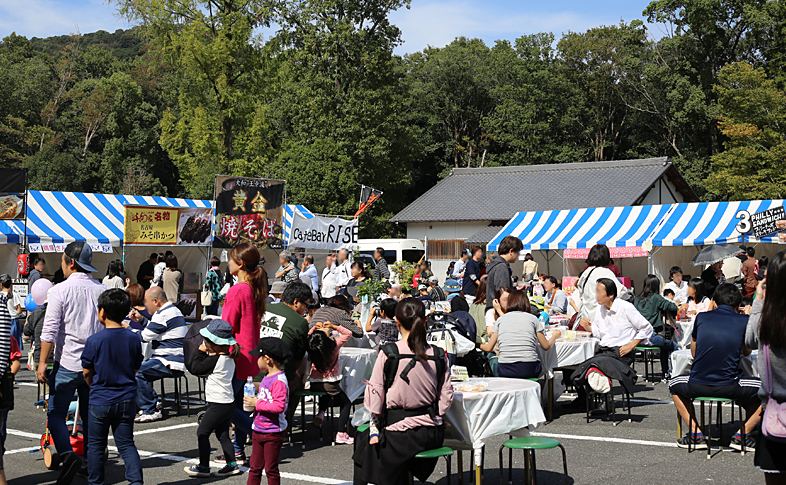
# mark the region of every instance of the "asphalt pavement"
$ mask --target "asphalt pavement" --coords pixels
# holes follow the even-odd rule
[[[567,452],[569,484],[704,484],[708,483],[741,484],[764,483],[764,476],[753,466],[753,452],[744,455],[728,449],[715,451],[709,460],[706,451],[689,452],[676,447],[677,429],[676,413],[665,383],[652,384],[639,382],[632,404],[632,422],[624,420],[617,426],[598,420],[587,423],[582,412],[568,411],[561,406],[570,400],[564,396],[555,407],[554,420],[539,427],[534,433],[560,440]],[[198,479],[187,476],[182,468],[197,462],[196,425],[200,406],[193,405],[190,418],[184,408],[179,416],[171,403],[165,403],[165,420],[135,426],[136,442],[143,463],[145,483],[183,485],[205,483],[246,484],[247,474],[223,479]],[[46,469],[39,447],[40,437],[45,430],[46,413],[35,407],[37,386],[33,372],[26,370],[23,361],[23,369],[17,378],[14,410],[10,411],[4,463],[9,483],[16,485],[48,484],[56,482],[57,472]],[[294,443],[284,445],[281,455],[282,483],[295,485],[352,483],[352,446],[331,444],[327,436],[320,442],[318,430],[307,424],[306,450],[300,444],[300,418],[296,416]],[[562,459],[558,450],[537,451],[537,478],[539,484],[563,484]],[[496,437],[486,442],[483,484],[499,484],[498,451],[505,437]],[[123,464],[110,439],[110,452],[107,467],[107,484],[125,483]],[[453,458],[452,481],[447,481],[444,460],[439,465],[428,481],[437,484],[457,483],[457,457]],[[513,483],[524,483],[524,465],[522,452],[516,452],[514,458]],[[724,407],[723,443],[726,447],[737,425],[730,423],[730,408]],[[464,483],[470,484],[469,457],[464,453]],[[192,378],[190,399],[196,400],[196,380]],[[77,477],[73,483],[80,485],[88,483],[85,478]],[[627,416],[618,401],[618,417]],[[173,397],[171,381],[167,386],[168,397]],[[219,445],[214,438],[211,443],[215,451]]]

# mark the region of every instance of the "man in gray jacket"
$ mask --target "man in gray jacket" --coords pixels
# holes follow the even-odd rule
[[[493,303],[497,289],[504,287],[512,288],[513,284],[510,264],[518,259],[519,255],[523,248],[522,241],[514,236],[508,235],[499,243],[498,254],[492,257],[486,268],[488,277],[487,280],[487,287],[486,310],[493,308]]]

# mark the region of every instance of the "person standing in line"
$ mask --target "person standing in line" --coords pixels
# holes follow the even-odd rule
[[[471,256],[469,249],[463,249],[460,258],[454,263],[452,273],[450,274],[451,278],[458,280],[462,277],[466,265]]]
[[[5,273],[0,276],[0,290],[6,295],[7,301],[7,306],[11,319],[11,335],[15,338],[18,343],[20,350],[24,350],[22,338],[22,331],[20,319],[25,316],[23,308],[23,299],[13,292],[13,281],[11,277]]]
[[[509,235],[504,237],[500,243],[498,250],[498,255],[494,255],[487,266],[487,295],[495,295],[498,288],[513,288],[512,274],[510,264],[517,260],[523,247],[521,240],[514,236]],[[487,298],[486,311],[493,308],[493,298]]]
[[[28,276],[28,293],[30,293],[33,285],[37,280],[43,277],[43,273],[45,269],[46,264],[44,258],[36,257],[33,261],[33,268],[30,272]]]
[[[245,447],[247,436],[252,433],[252,421],[248,413],[243,411],[243,390],[248,377],[256,377],[259,373],[258,360],[251,356],[250,351],[255,348],[260,338],[261,317],[266,313],[267,281],[265,272],[260,264],[261,256],[257,248],[249,243],[242,243],[233,248],[229,255],[228,265],[232,274],[238,276],[238,282],[227,293],[223,313],[223,319],[228,322],[241,349],[235,365],[235,373],[232,380],[235,408],[231,423],[235,424],[234,456],[229,458],[224,455],[217,457],[215,461],[222,463],[236,462],[241,466],[246,463]]]
[[[749,246],[746,250],[747,259],[742,264],[742,276],[743,274],[742,291],[743,297],[752,298],[756,290],[758,282],[758,274],[756,266],[757,262],[755,258],[755,249]]]
[[[162,286],[162,279],[163,273],[166,268],[166,255],[163,253],[159,253],[157,262],[154,267],[154,276],[151,283],[151,286]],[[166,252],[169,253],[169,251]]]
[[[145,291],[151,286],[155,273],[155,267],[158,262],[158,253],[152,253],[147,260],[140,265],[137,275],[137,282],[142,286]]]
[[[223,286],[223,276],[219,267],[220,261],[218,257],[213,256],[210,261],[211,267],[207,274],[205,283],[207,290],[211,292],[211,303],[205,310],[206,315],[218,316],[219,305],[222,298],[221,294],[221,290]]]
[[[110,427],[113,434],[113,439],[123,460],[126,470],[125,479],[132,485],[143,485],[143,475],[141,461],[134,442],[133,431],[136,408],[137,383],[134,376],[142,363],[143,358],[140,338],[121,326],[132,304],[129,295],[121,289],[109,289],[100,295],[97,302],[98,318],[105,329],[87,338],[81,358],[84,379],[90,388],[89,426],[88,482],[92,485],[103,485],[105,481],[105,453]]]
[[[167,296],[167,300],[176,305],[180,300],[180,295],[182,291],[183,283],[182,273],[178,268],[178,262],[177,258],[174,254],[170,254],[167,258],[166,266],[167,266],[162,275],[162,287]]]
[[[312,255],[306,255],[303,259],[302,271],[298,274],[301,279],[304,275],[310,279],[310,285],[313,291],[319,291],[319,275],[316,268],[314,264],[314,259]]]
[[[336,267],[332,272],[335,280],[336,286],[335,290],[338,291],[342,288],[346,287],[352,276],[351,267],[351,263],[349,260],[349,251],[346,249],[341,249],[338,253],[338,263]]]
[[[538,278],[538,265],[535,261],[531,253],[526,253],[524,258],[523,269],[523,279],[526,284],[530,283]]]
[[[374,281],[385,280],[390,279],[390,271],[387,262],[385,258],[385,249],[381,247],[377,247],[374,253],[374,259],[376,263],[373,276]]]
[[[579,313],[580,323],[585,329],[589,330],[594,319],[598,305],[596,297],[596,290],[598,281],[605,278],[615,282],[617,289],[614,297],[621,300],[628,300],[628,290],[621,284],[612,271],[605,267],[610,264],[610,252],[608,246],[599,244],[592,247],[585,262],[589,266],[584,270],[577,283],[577,287],[582,304]]]
[[[471,249],[472,257],[468,261],[465,267],[463,280],[462,281],[462,292],[466,295],[471,296],[476,294],[481,274],[481,270],[480,263],[483,257],[483,250],[478,246],[476,246]]]
[[[103,278],[102,283],[109,288],[124,289],[126,286],[126,281],[123,274],[122,267],[122,263],[118,260],[114,260],[109,263],[107,270],[107,275]]]
[[[89,416],[89,387],[84,377],[81,359],[85,343],[89,337],[103,329],[98,319],[97,300],[107,288],[92,277],[91,273],[98,271],[92,265],[92,251],[89,244],[80,241],[70,243],[61,257],[61,265],[66,281],[53,287],[48,293],[48,303],[41,336],[41,350],[37,373],[38,382],[50,384],[48,427],[63,465],[57,483],[61,485],[71,483],[75,475],[83,465],[82,459],[73,453],[66,418],[75,391],[79,396],[79,411],[81,416]],[[48,371],[47,362],[54,347],[55,351],[53,369]],[[84,420],[83,433],[89,436],[89,420]],[[85,452],[89,454],[89,441],[85,446]]]
[[[756,295],[746,329],[745,346],[749,349],[758,349],[757,368],[762,383],[757,395],[764,405],[782,406],[786,399],[786,251],[780,251],[769,260],[765,278],[758,283]],[[766,485],[783,485],[786,481],[786,444],[772,436],[767,436],[760,430],[757,435],[755,450],[754,465],[764,473]],[[735,436],[736,445],[741,445],[741,437]],[[767,425],[765,413],[765,420],[762,425],[763,429]],[[742,446],[731,446],[740,450]]]
[[[322,284],[320,293],[323,298],[328,299],[336,295],[336,284],[333,272],[336,266],[336,254],[330,254],[326,256],[326,265],[322,272],[321,279]]]

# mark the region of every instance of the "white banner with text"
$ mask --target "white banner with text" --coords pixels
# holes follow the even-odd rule
[[[333,218],[316,216],[312,216],[308,218],[299,212],[295,211],[289,236],[288,247],[292,249],[299,248],[333,250],[346,249],[351,251],[357,248],[358,241],[358,219],[348,220],[337,217]]]

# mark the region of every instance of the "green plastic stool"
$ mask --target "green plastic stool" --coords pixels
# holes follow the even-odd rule
[[[658,347],[652,346],[638,346],[634,349],[643,353],[644,358],[645,370],[645,374],[644,378],[645,382],[656,383],[654,370],[655,362],[653,352],[662,350]],[[652,379],[651,381],[647,378],[651,375]],[[635,364],[635,358],[634,361]]]
[[[357,428],[357,433],[361,433],[368,429],[370,427],[370,423],[366,423]]]
[[[718,441],[719,449],[722,450],[720,439],[723,435],[722,428],[722,404],[729,401],[732,405],[731,415],[733,423],[734,419],[734,408],[735,404],[734,399],[714,397],[697,397],[692,399],[689,409],[690,416],[692,421],[698,422],[695,416],[695,412],[693,404],[696,400],[700,402],[701,420],[700,428],[702,431],[707,442],[707,458],[711,460],[712,440],[711,434],[712,416],[712,408],[713,404],[717,403],[717,418],[719,430],[719,437]],[[747,435],[744,428],[745,422],[742,405],[736,403],[738,407],[741,425],[740,427],[741,433],[741,455],[745,455],[746,451],[745,446]],[[705,412],[704,403],[708,401],[710,406],[709,415],[709,423],[705,429]],[[692,433],[692,426],[688,425],[688,432]],[[689,443],[688,452],[692,452],[693,450]]]
[[[508,469],[509,479],[509,483],[512,484],[512,463],[513,459],[512,455],[514,449],[523,450],[525,458],[525,484],[537,484],[537,477],[535,457],[535,450],[539,450],[552,449],[558,447],[562,450],[565,484],[568,485],[569,481],[565,449],[560,442],[549,438],[533,437],[523,437],[521,438],[511,439],[503,443],[499,450],[499,465],[500,485],[503,485],[503,448],[509,448],[509,465]]]
[[[301,427],[302,449],[306,449],[305,440],[306,436],[305,415],[305,399],[307,396],[316,397],[328,396],[327,392],[321,391],[301,390],[294,393],[294,396],[300,400],[301,406]],[[331,438],[332,436],[332,427],[333,413],[332,406],[328,406],[326,414],[326,418],[329,416],[331,424]],[[316,414],[316,407],[317,398],[312,402],[312,421]],[[322,427],[320,427],[320,441],[322,441],[323,437]]]
[[[416,459],[431,459],[443,457],[445,458],[447,465],[447,483],[451,484],[452,462],[452,458],[454,450],[448,447],[442,447],[437,449],[427,450],[414,455]],[[411,474],[409,474],[409,483],[413,484],[413,478]]]

